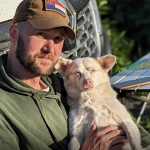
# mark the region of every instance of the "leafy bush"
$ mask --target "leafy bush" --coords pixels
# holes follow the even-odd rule
[[[112,10],[111,8],[108,4],[108,1],[106,0],[99,0],[101,1],[97,1],[100,12],[101,17],[102,19],[102,23],[107,32],[110,39],[111,44],[112,52],[117,58],[117,62],[114,68],[113,69],[113,74],[115,74],[121,71],[132,63],[130,59],[130,53],[134,45],[134,40],[132,40],[128,39],[125,35],[126,35],[126,31],[119,31],[117,27],[116,26],[118,22],[118,21],[109,17],[109,12],[110,14]]]
[[[110,39],[112,51],[113,54],[117,56],[117,62],[113,69],[113,75],[116,74],[121,71],[140,58],[146,54],[150,52],[149,48],[150,48],[150,16],[150,0],[142,0],[144,1],[138,0],[97,0],[97,2],[99,10],[101,17],[102,23],[107,32]],[[140,124],[142,124],[144,128],[150,131],[150,113],[142,117]],[[143,95],[148,95],[146,94],[148,93],[144,92],[139,94]],[[133,120],[136,118],[132,115]]]
[[[125,30],[126,30],[126,37],[127,37],[134,40],[135,42],[135,44],[131,52],[131,54],[132,54],[130,58],[134,61],[149,52],[150,42],[150,33],[149,35],[150,29],[149,25],[150,23],[150,0],[142,0],[144,1],[138,0],[108,0],[108,3],[111,8],[113,8],[111,12],[113,14],[108,16],[112,19],[113,19],[117,20],[118,24],[117,22],[116,26],[120,31]]]
[[[141,125],[149,132],[150,132],[150,112],[147,113],[147,114],[143,116],[140,122]]]
[[[106,30],[110,38],[111,43],[112,47],[112,53],[116,55],[118,60],[116,68],[114,70],[114,74],[120,71],[146,54],[150,52],[149,48],[150,46],[150,26],[149,28],[150,20],[150,0],[142,0],[144,1],[138,0],[97,0],[97,2],[99,9],[102,21],[102,23]],[[123,64],[121,63],[124,62]]]

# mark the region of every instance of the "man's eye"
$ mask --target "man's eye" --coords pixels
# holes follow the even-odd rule
[[[56,44],[61,42],[65,39],[61,37],[56,37],[55,36],[54,41]]]
[[[40,36],[44,37],[44,33],[42,32],[38,32],[37,35]]]

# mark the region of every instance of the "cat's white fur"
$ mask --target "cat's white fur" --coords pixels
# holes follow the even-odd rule
[[[108,75],[108,71],[113,67],[116,60],[116,57],[113,55],[104,55],[106,56],[99,57],[95,59],[89,57],[81,58],[74,60],[67,59],[60,57],[55,67],[58,71],[64,78],[64,84],[68,95],[67,102],[70,107],[69,118],[69,130],[71,138],[69,145],[69,150],[79,150],[81,145],[82,145],[88,132],[91,127],[92,123],[95,122],[99,130],[109,125],[116,125],[121,126],[124,130],[129,141],[123,148],[123,150],[140,150],[142,149],[141,145],[140,134],[138,129],[136,125],[132,120],[128,112],[124,106],[118,101],[116,97],[116,92],[112,88],[110,84],[110,80]]]

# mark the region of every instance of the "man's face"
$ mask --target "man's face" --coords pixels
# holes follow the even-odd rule
[[[28,71],[33,74],[38,76],[49,75],[52,71],[59,57],[62,50],[63,44],[65,37],[65,29],[63,28],[56,28],[48,30],[39,30],[35,29],[28,24],[25,28],[28,28],[22,32],[20,36],[19,34],[16,50],[16,56],[23,67]]]

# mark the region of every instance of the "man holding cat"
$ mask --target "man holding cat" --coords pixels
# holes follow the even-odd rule
[[[13,19],[13,24],[9,27],[10,45],[9,53],[0,56],[0,111],[0,148],[3,150],[55,150],[68,150],[69,137],[67,121],[67,107],[65,99],[66,97],[65,92],[61,85],[62,81],[60,77],[52,73],[53,68],[62,50],[63,44],[66,36],[71,39],[75,39],[75,33],[69,26],[69,19],[67,15],[65,7],[59,1],[53,0],[23,0],[19,5]],[[109,126],[97,133],[95,124],[94,123],[84,143],[81,148],[81,150],[100,150],[100,146],[102,150],[121,150],[123,145],[127,140],[122,129],[120,129],[116,126]]]

